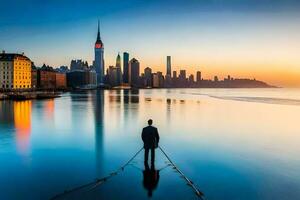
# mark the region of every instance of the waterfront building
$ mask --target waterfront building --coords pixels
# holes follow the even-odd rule
[[[171,75],[171,56],[167,56],[167,66],[166,75],[172,76]]]
[[[144,70],[144,81],[145,79],[144,86],[147,87],[152,87],[152,69],[148,67],[147,66]]]
[[[218,82],[219,80],[217,76],[214,76],[214,82]]]
[[[56,73],[52,67],[47,66],[44,64],[41,68],[37,69],[37,88],[44,89],[52,89],[56,88]]]
[[[98,23],[98,27],[97,38],[95,43],[94,52],[95,50],[94,68],[96,70],[97,76],[97,85],[102,85],[104,82],[104,45],[101,39],[100,34],[100,29],[99,20]]]
[[[41,68],[37,68],[35,69],[36,73],[36,88],[41,89],[64,89],[67,87],[66,74],[57,71],[51,67],[44,64]]]
[[[140,85],[139,82],[141,81],[139,81],[140,65],[139,61],[136,59],[134,58],[130,60],[129,65],[129,84],[134,87],[138,87]]]
[[[171,86],[172,88],[172,79],[170,75],[168,73],[165,77],[164,83],[164,87],[170,88]]]
[[[173,71],[173,78],[175,78],[176,80],[177,76],[177,71]]]
[[[178,84],[177,71],[173,71],[172,82],[172,87],[177,87]]]
[[[201,82],[201,77],[202,79],[201,75],[201,71],[197,71],[196,74],[196,79],[197,83]]]
[[[63,73],[56,72],[55,75],[55,82],[56,80],[55,84],[55,88],[58,89],[63,89],[67,88],[67,84],[66,75],[67,74]]]
[[[178,83],[179,85],[177,86],[182,87],[186,87],[187,83],[186,72],[186,70],[180,70],[180,72],[178,78]]]
[[[107,80],[106,80],[109,85],[113,87],[118,86],[118,81],[117,68],[113,66],[109,66],[107,70]]]
[[[61,66],[56,70],[61,73],[66,73],[70,71],[68,67],[66,66]]]
[[[6,53],[3,51],[0,55],[0,89],[27,89],[31,88],[31,60],[23,54]]]
[[[123,54],[123,83],[129,83],[129,53],[125,52]]]
[[[159,88],[159,77],[157,73],[153,73],[153,77],[152,75],[153,79],[152,80],[153,86],[152,84],[153,88]]]
[[[186,70],[180,70],[180,72],[179,77],[183,79],[186,79]]]
[[[189,77],[189,80],[188,78],[190,86],[192,86],[194,83],[194,75],[192,73]]]
[[[31,88],[37,88],[37,68],[35,67],[33,63],[32,62],[31,73]]]
[[[164,87],[164,78],[162,72],[157,72],[157,74],[159,82],[159,87]]]
[[[91,71],[76,71],[70,72],[66,74],[67,80],[67,86],[73,88],[86,88],[96,86],[97,82],[97,74],[95,71],[89,70]]]
[[[88,62],[86,61],[84,61],[80,59],[76,60],[72,60],[70,65],[70,69],[71,71],[82,70],[88,70],[89,68]]]

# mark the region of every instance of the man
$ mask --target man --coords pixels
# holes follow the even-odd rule
[[[149,150],[151,150],[151,164],[154,165],[155,155],[155,148],[159,147],[158,146],[159,140],[159,136],[157,128],[153,127],[152,124],[153,123],[152,119],[149,119],[148,122],[148,126],[142,129],[142,139],[144,143],[145,154],[144,158],[144,162],[147,163],[148,161]]]

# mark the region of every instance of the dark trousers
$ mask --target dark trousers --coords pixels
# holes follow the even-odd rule
[[[148,162],[149,150],[151,150],[151,163],[154,163],[155,159],[155,148],[150,148],[152,149],[148,148],[145,148],[144,162]]]

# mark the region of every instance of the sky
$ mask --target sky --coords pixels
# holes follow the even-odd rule
[[[129,52],[131,58],[135,57],[141,62],[141,71],[146,67],[150,67],[155,71],[166,71],[166,56],[172,56],[172,70],[186,69],[189,74],[201,71],[204,78],[212,79],[215,74],[221,79],[228,75],[239,78],[254,78],[265,81],[271,84],[284,87],[300,87],[300,2],[295,0],[163,0],[69,0],[26,0],[0,0],[1,9],[0,16],[0,49],[9,52],[24,52],[38,67],[44,63],[56,67],[63,65],[70,65],[71,59],[80,59],[87,60],[91,65],[94,58],[94,47],[97,31],[97,20],[100,20],[101,35],[105,50],[105,66],[114,65],[117,54],[125,51]]]

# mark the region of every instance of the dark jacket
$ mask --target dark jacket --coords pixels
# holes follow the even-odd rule
[[[157,128],[156,128],[152,126],[148,126],[144,128],[143,127],[142,135],[142,139],[144,143],[144,148],[156,148],[158,144],[159,140],[159,136]]]

